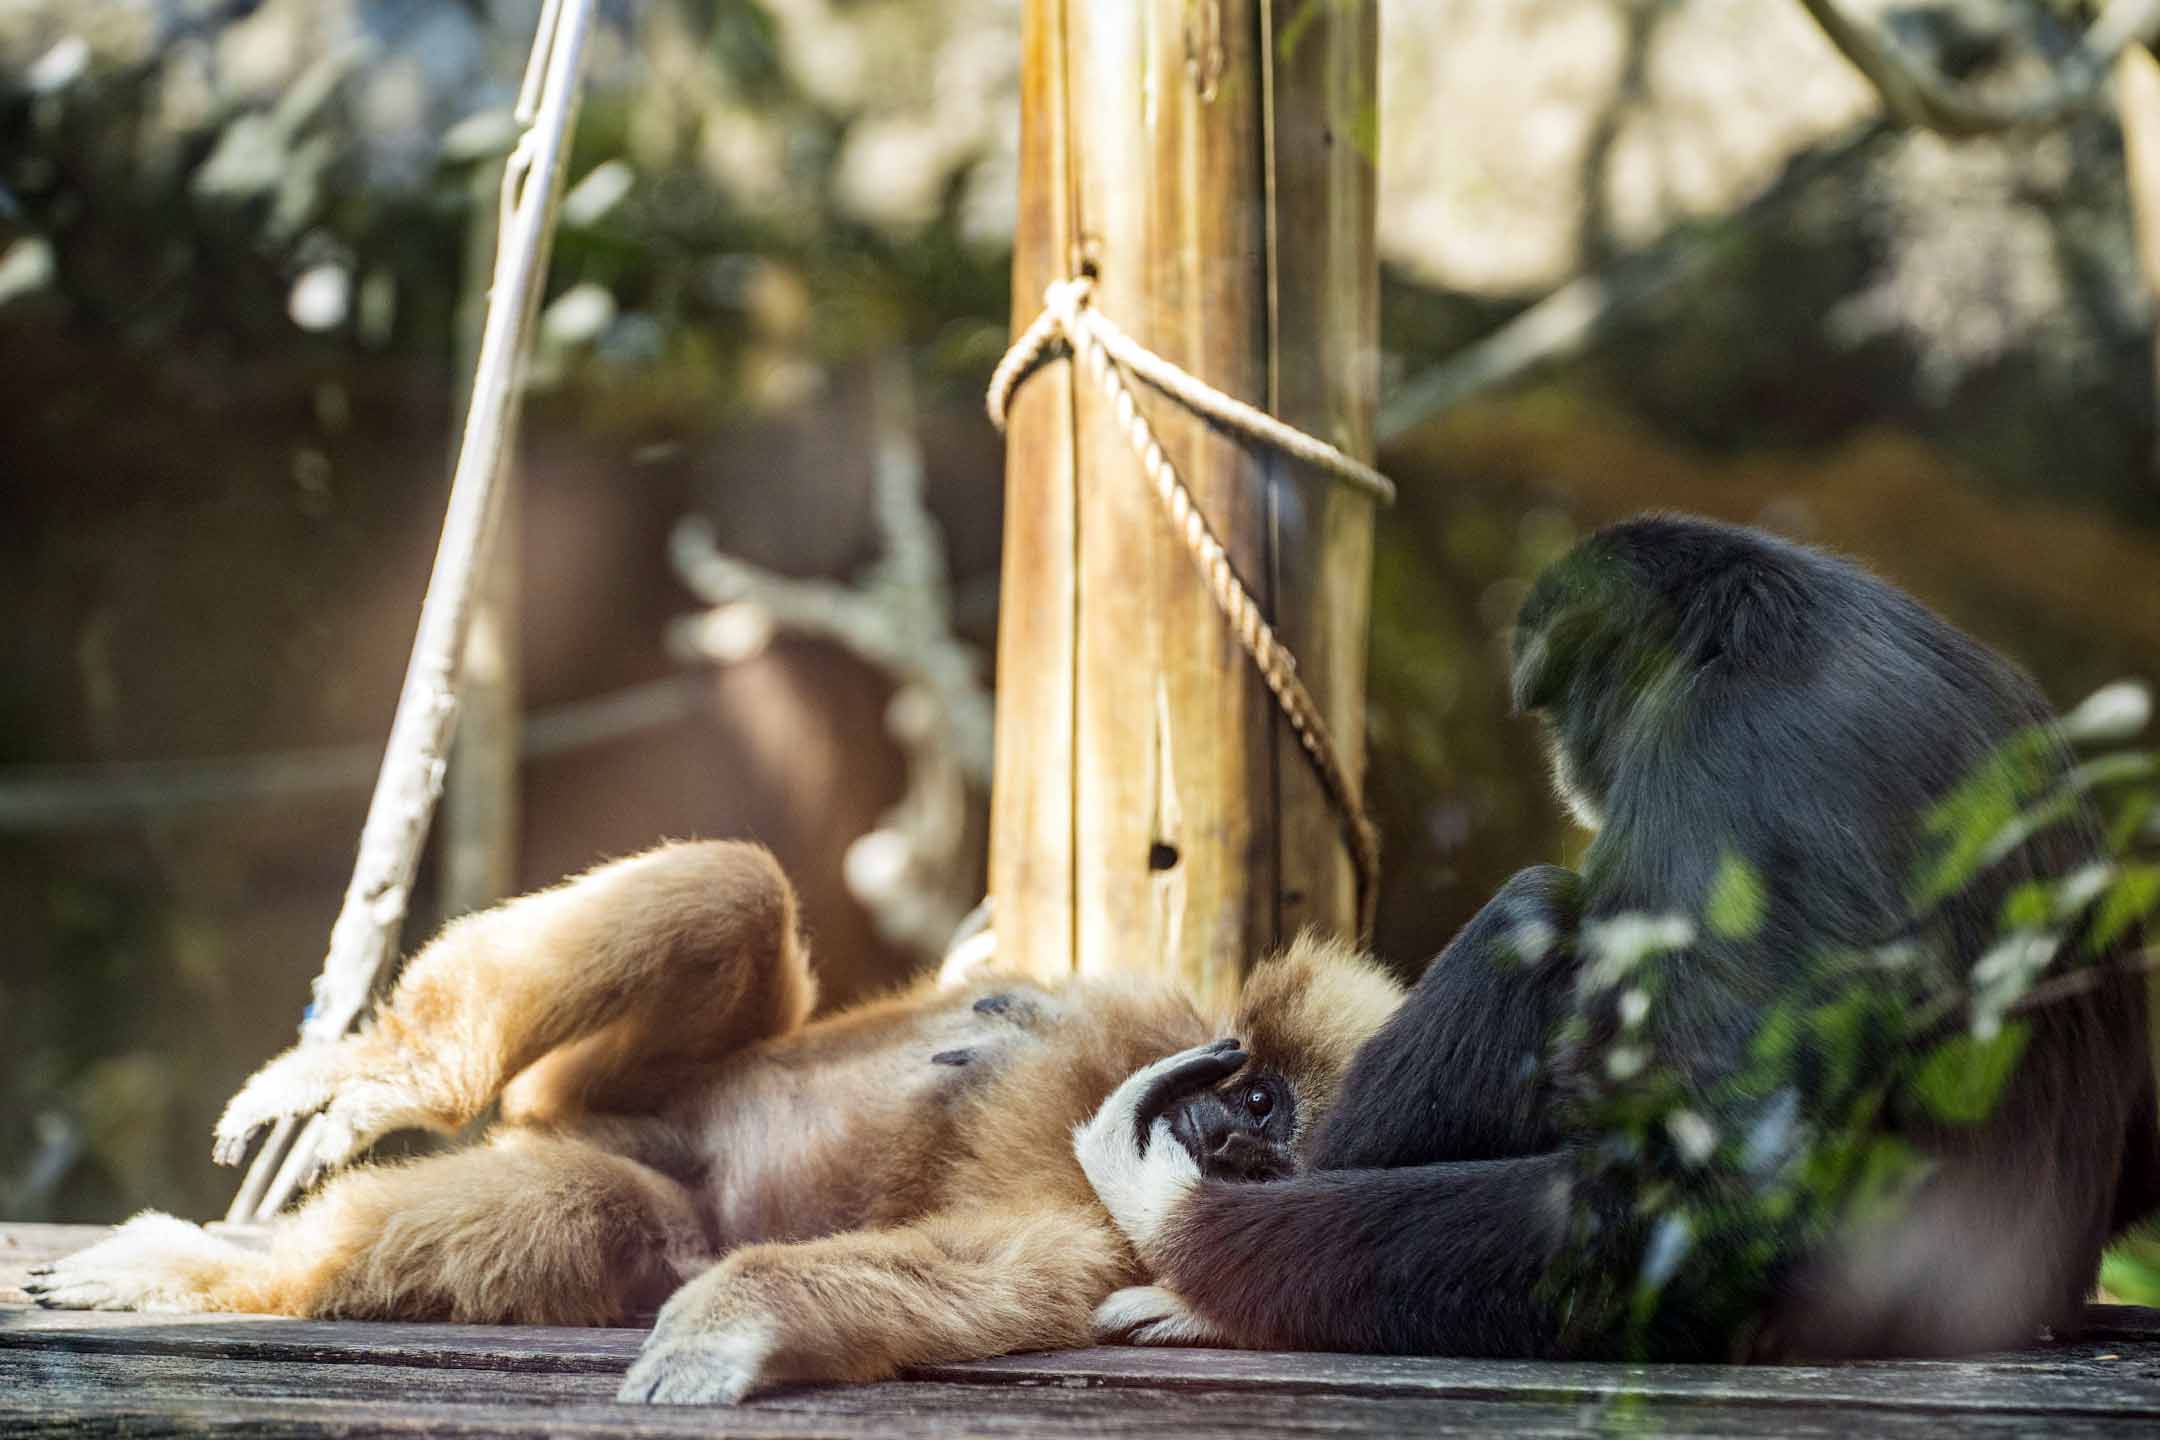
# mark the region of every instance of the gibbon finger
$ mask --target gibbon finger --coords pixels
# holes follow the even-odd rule
[[[1224,1039],[1190,1050],[1146,1068],[1132,1079],[1148,1078],[1133,1102],[1133,1134],[1139,1153],[1146,1155],[1153,1123],[1181,1096],[1224,1079],[1242,1067],[1250,1058],[1235,1039]]]

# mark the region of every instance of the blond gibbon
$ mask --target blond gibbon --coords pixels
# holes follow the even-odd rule
[[[1347,948],[1308,939],[1255,968],[1233,1014],[1210,1015],[1175,988],[1126,976],[1049,986],[984,976],[944,990],[931,981],[813,1022],[816,989],[789,884],[766,851],[743,843],[670,844],[452,924],[413,960],[366,1029],[334,1045],[295,1048],[266,1065],[235,1097],[217,1128],[217,1158],[238,1160],[254,1132],[282,1116],[323,1116],[323,1162],[339,1167],[392,1130],[458,1131],[497,1106],[498,1119],[475,1145],[414,1160],[344,1169],[255,1249],[154,1212],[33,1279],[47,1306],[542,1324],[626,1324],[662,1307],[623,1397],[656,1402],[731,1401],[778,1382],[879,1379],[904,1366],[1089,1342],[1096,1305],[1147,1278],[1082,1173],[1074,1132],[1132,1072],[1222,1035],[1239,1037],[1171,1066],[1170,1129],[1208,1174],[1258,1179],[1290,1170],[1357,1048],[1401,1003],[1400,986]]]

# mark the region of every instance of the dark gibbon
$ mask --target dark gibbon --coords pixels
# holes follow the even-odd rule
[[[416,1160],[343,1169],[276,1227],[266,1252],[151,1212],[32,1279],[40,1303],[58,1307],[542,1324],[627,1324],[659,1307],[657,1325],[621,1392],[636,1402],[729,1402],[776,1382],[880,1379],[904,1366],[1087,1343],[1097,1303],[1146,1277],[1074,1161],[1072,1133],[1134,1069],[1231,1029],[1249,1044],[1182,1063],[1177,1097],[1156,1108],[1204,1174],[1286,1174],[1313,1133],[1351,1056],[1401,1002],[1401,986],[1345,947],[1309,939],[1253,969],[1233,1014],[1207,1014],[1175,987],[1125,976],[1050,986],[984,976],[944,990],[931,981],[820,1020],[791,887],[766,852],[749,844],[671,844],[454,923],[414,959],[365,1029],[337,1044],[291,1049],[247,1082],[218,1125],[217,1156],[236,1161],[257,1129],[281,1116],[323,1115],[325,1163],[342,1166],[392,1130],[455,1132],[498,1106],[499,1118],[477,1144]]]
[[[1296,1177],[1255,1184],[1204,1173],[1166,1135],[1177,1060],[1122,1087],[1078,1140],[1084,1167],[1156,1281],[1105,1303],[1100,1330],[1134,1340],[1466,1356],[1787,1359],[1970,1352],[2076,1329],[2105,1244],[2160,1203],[2160,1157],[2136,929],[2108,934],[2064,899],[2106,854],[2050,709],[2028,678],[1898,590],[1842,559],[1745,528],[1653,515],[1596,533],[1537,580],[1514,632],[1514,700],[1547,723],[1558,789],[1595,833],[1579,873],[1545,866],[1518,873],[1454,939],[1351,1068]],[[2089,972],[1985,1035],[1970,1030],[1971,998],[2035,959],[2050,977]],[[1955,876],[1960,814],[2010,816],[2042,816]],[[2006,915],[2042,913],[2038,950],[2005,948]],[[2008,1055],[2007,1075],[1951,1065],[1944,1095],[1935,1060]]]

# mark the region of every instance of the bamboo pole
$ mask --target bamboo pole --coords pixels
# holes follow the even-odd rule
[[[1010,416],[991,882],[1000,961],[1046,976],[1136,970],[1174,975],[1204,994],[1226,995],[1255,958],[1305,925],[1354,931],[1355,891],[1340,824],[1303,754],[1144,485],[1109,404],[1061,364],[1024,384]],[[1216,386],[1356,455],[1369,455],[1376,388],[1377,282],[1372,239],[1376,7],[1368,0],[1029,0],[1023,37],[1022,190],[1014,276],[1015,331],[1035,317],[1046,285],[1088,265],[1097,276],[1093,302],[1144,346]],[[1354,776],[1360,772],[1372,502],[1149,394],[1149,418],[1244,581],[1295,653]]]
[[[464,647],[457,726],[442,800],[441,907],[446,919],[485,907],[513,892],[517,870],[522,684],[518,623],[521,574],[519,561],[520,485],[510,446],[506,445],[500,462],[498,515],[476,590]],[[497,205],[505,166],[493,161],[474,166],[463,292],[457,318],[456,374],[476,377],[503,218]],[[505,433],[516,435],[515,397]],[[461,415],[470,405],[470,379],[460,408]]]
[[[515,416],[528,334],[543,284],[596,0],[545,0],[517,113],[526,128],[505,172],[500,253],[445,523],[385,753],[359,841],[356,863],[301,1032],[303,1044],[329,1043],[346,1033],[370,1001],[376,981],[395,949],[419,856],[439,795],[457,715],[461,665],[476,588],[500,510],[499,479]],[[226,1217],[229,1222],[268,1219],[311,1175],[319,1116],[297,1131],[290,1116],[275,1125],[257,1154]]]

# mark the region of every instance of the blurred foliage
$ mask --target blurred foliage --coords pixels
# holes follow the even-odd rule
[[[2123,747],[2148,725],[2152,701],[2140,684],[2107,686],[2065,718],[2064,733],[2098,752],[2066,765],[2060,735],[2038,730],[2008,740],[1921,820],[1926,846],[1910,887],[1912,911],[1907,931],[1863,953],[1810,955],[1790,989],[1750,1000],[1761,1016],[1738,1068],[1656,1049],[1647,1020],[1690,980],[1689,950],[1700,928],[1743,940],[1764,923],[1765,881],[1742,856],[1726,855],[1699,915],[1623,916],[1586,928],[1580,1006],[1555,1039],[1555,1052],[1576,1057],[1587,1088],[1575,1103],[1599,1143],[1583,1157],[1571,1248],[1550,1282],[1589,1303],[1581,1313],[1630,1316],[1633,1354],[1652,1359],[1649,1324],[1663,1306],[1724,1320],[1704,1333],[1744,1335],[1784,1257],[1895,1206],[1929,1175],[1929,1162],[1899,1131],[1977,1125],[1992,1114],[2026,1051],[2034,1008],[2074,1002],[2100,962],[2145,977],[2160,959],[2140,947],[2160,903],[2154,860],[2160,853],[2160,751]],[[2080,820],[2087,805],[2107,824],[2102,854],[2072,873],[2005,886],[1994,873],[2043,832]],[[1965,971],[1930,922],[1947,900],[2004,890],[1996,942]],[[2102,1283],[2126,1300],[2160,1299],[2153,1241],[2133,1239],[2110,1254]],[[1624,1238],[1609,1233],[1616,1217],[1597,1197],[1633,1196]],[[1616,1245],[1640,1244],[1632,1285],[1615,1270]]]
[[[436,7],[371,0],[252,0],[145,15],[145,33],[102,47],[87,15],[71,30],[58,3],[40,33],[60,36],[42,51],[0,26],[0,51],[26,60],[13,86],[0,85],[0,238],[34,239],[45,269],[32,305],[140,345],[261,349],[294,342],[293,324],[325,346],[443,356],[470,278],[461,258],[469,227],[490,222],[494,190],[485,180],[513,137],[507,106],[535,6],[515,2]],[[1003,243],[965,234],[969,154],[936,157],[949,177],[937,203],[901,227],[865,219],[839,173],[862,100],[813,94],[814,69],[783,63],[776,12],[744,0],[611,10],[581,117],[555,271],[558,291],[541,376],[581,381],[587,423],[624,426],[703,415],[708,425],[814,394],[831,367],[898,344],[920,352],[931,376],[976,378],[1002,350],[1006,303]],[[724,142],[757,150],[755,171],[714,152]]]

